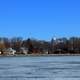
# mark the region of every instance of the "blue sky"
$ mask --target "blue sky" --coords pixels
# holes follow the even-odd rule
[[[17,36],[16,37],[20,36],[24,38],[31,37],[33,37],[39,39],[43,39],[48,40],[52,37],[65,37],[76,36],[80,36],[80,0],[0,0],[0,36],[3,37],[13,37]]]

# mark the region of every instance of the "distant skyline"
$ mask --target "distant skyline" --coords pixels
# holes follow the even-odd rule
[[[53,37],[64,37],[79,36],[80,38],[80,0],[1,0],[0,3],[0,37],[10,37],[8,38],[15,37],[20,37],[18,36],[25,38],[31,37],[44,40],[49,40]]]

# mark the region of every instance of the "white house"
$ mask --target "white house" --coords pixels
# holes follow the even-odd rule
[[[16,52],[17,51],[11,48],[9,48],[5,50],[4,53],[5,54],[10,55],[14,55]]]
[[[28,53],[28,49],[23,47],[22,46],[20,50],[22,51],[20,52],[26,55]]]

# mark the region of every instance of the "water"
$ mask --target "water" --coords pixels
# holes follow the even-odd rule
[[[52,57],[48,56],[49,57],[0,57],[0,80],[80,80],[80,56],[56,56]]]

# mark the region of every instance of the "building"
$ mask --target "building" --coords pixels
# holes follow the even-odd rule
[[[26,54],[24,55],[28,54],[28,48],[22,47],[20,49],[20,53],[22,54]]]
[[[7,48],[9,49],[4,49],[3,52],[3,54],[8,55],[15,55],[16,52],[17,51],[11,48]]]

